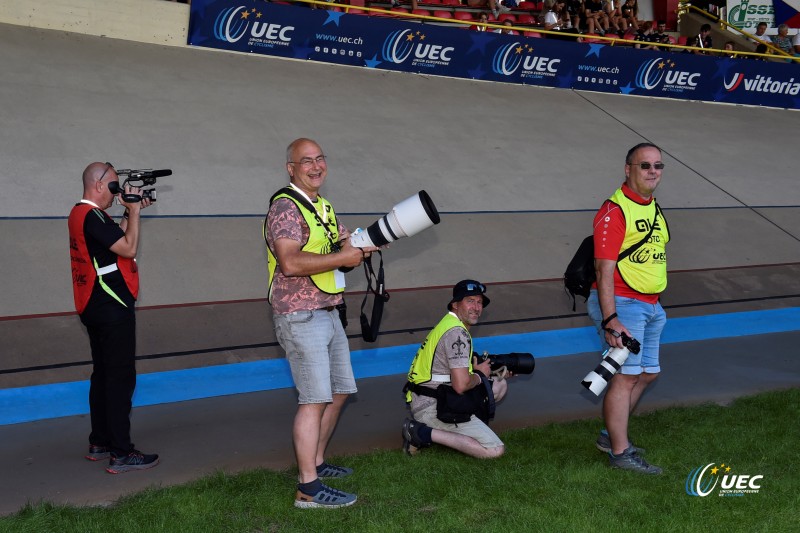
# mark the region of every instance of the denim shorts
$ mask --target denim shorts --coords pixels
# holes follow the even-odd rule
[[[277,340],[285,351],[295,385],[299,395],[298,404],[330,403],[333,399],[332,394],[351,394],[357,392],[355,380],[351,364],[348,341],[337,310],[328,311],[324,310],[302,311],[286,314],[275,314],[273,318]]]
[[[638,375],[642,373],[660,373],[659,357],[660,337],[666,323],[666,314],[660,303],[650,304],[637,299],[615,296],[617,318],[641,344],[641,349],[639,354],[630,353],[620,372],[626,375]],[[597,291],[592,289],[587,303],[588,315],[596,325],[601,341],[601,345],[603,352],[609,347],[605,340],[605,333],[600,326],[603,318],[599,303]]]

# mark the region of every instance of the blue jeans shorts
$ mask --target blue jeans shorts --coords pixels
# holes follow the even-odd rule
[[[666,323],[666,314],[659,301],[654,304],[645,303],[638,299],[615,296],[617,318],[641,344],[640,354],[631,353],[619,373],[627,375],[638,375],[642,373],[660,373],[659,359],[660,337]],[[599,303],[597,291],[592,289],[587,303],[588,315],[595,324],[599,334],[603,351],[609,348],[605,340],[605,333],[600,326],[603,318]]]
[[[351,364],[348,341],[340,320],[338,310],[328,311],[324,310],[302,311],[286,314],[274,314],[273,319],[277,340],[285,351],[295,385],[299,395],[298,404],[330,403],[333,399],[332,394],[350,394],[358,392]]]

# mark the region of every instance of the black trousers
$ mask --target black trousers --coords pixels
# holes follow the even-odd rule
[[[109,447],[112,452],[118,455],[124,455],[133,450],[130,435],[130,417],[133,395],[136,383],[135,354],[135,315],[131,314],[130,319],[109,324],[95,325],[86,325],[89,336],[93,363],[93,371],[91,376],[89,398],[91,425],[90,444]]]

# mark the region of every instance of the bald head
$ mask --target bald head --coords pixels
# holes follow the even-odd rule
[[[320,148],[318,144],[314,141],[310,139],[306,138],[298,138],[291,143],[287,148],[286,153],[286,159],[287,163],[294,161],[296,161],[295,156],[296,150],[302,146],[307,145],[312,145],[315,147]]]
[[[83,182],[84,192],[94,187],[95,183],[104,177],[103,175],[110,169],[108,164],[100,162],[93,162],[86,167],[83,173],[82,180]]]

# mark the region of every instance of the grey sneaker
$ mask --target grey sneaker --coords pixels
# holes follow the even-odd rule
[[[610,437],[606,429],[602,429],[596,441],[596,445],[597,449],[605,453],[612,453],[612,447]],[[633,443],[629,441],[628,443],[629,447],[633,447],[637,454],[645,454],[645,449],[637,447]]]
[[[343,478],[353,474],[353,469],[345,467],[330,464],[324,461],[322,464],[317,466],[317,475],[321,478]]]
[[[662,473],[662,468],[647,463],[632,447],[628,447],[623,453],[616,455],[609,453],[609,460],[611,468],[618,468],[651,475],[657,475]]]
[[[431,444],[424,444],[418,434],[419,427],[424,424],[413,419],[405,418],[402,428],[403,449],[406,454],[412,456],[417,454],[421,448],[429,446]]]
[[[313,496],[306,494],[299,490],[297,491],[294,506],[298,508],[337,508],[349,506],[353,504],[357,501],[357,495],[337,490],[322,484],[322,488]]]

